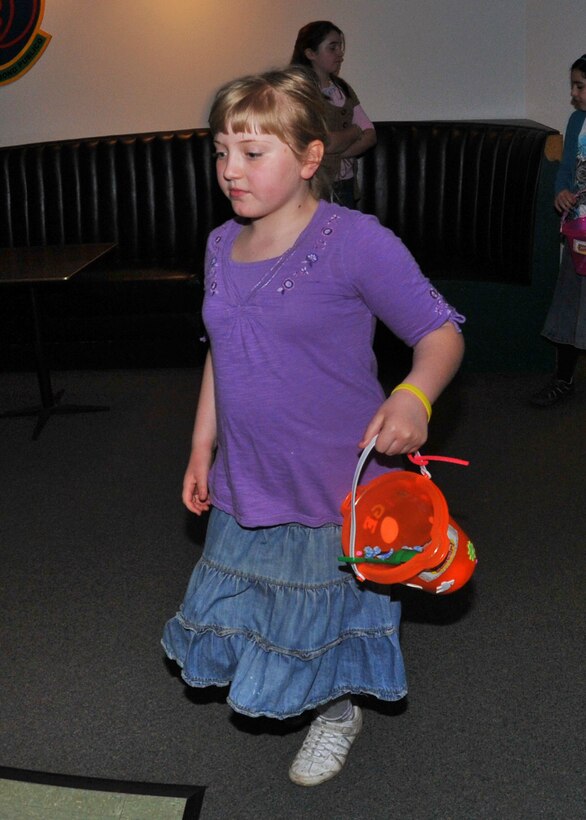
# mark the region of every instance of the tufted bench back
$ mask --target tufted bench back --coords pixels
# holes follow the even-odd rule
[[[477,122],[376,122],[378,145],[362,159],[362,210],[372,213],[401,237],[427,275],[433,278],[465,279],[528,284],[531,277],[536,202],[540,169],[547,137],[557,132],[536,125]]]
[[[229,204],[220,192],[215,179],[212,142],[206,128],[187,131],[91,138],[0,149],[0,246],[116,241],[120,263],[138,266],[201,266],[207,233],[231,214]],[[403,239],[430,277],[526,283],[530,282],[537,187],[545,142],[551,130],[534,125],[474,122],[376,122],[378,145],[360,160],[361,209],[374,214]]]
[[[0,246],[34,245],[111,241],[118,242],[118,259],[123,264],[142,266],[189,266],[201,263],[207,235],[212,228],[230,215],[230,208],[215,182],[213,147],[208,130],[201,129],[166,133],[102,137],[0,149]]]
[[[231,216],[230,204],[220,192],[215,176],[212,142],[207,128],[169,132],[98,137],[0,148],[0,246],[117,242],[117,250],[74,279],[70,287],[48,287],[43,294],[45,336],[55,363],[146,363],[170,361],[193,362],[200,354],[203,255],[210,230]],[[550,135],[561,144],[560,134],[533,122],[376,122],[378,145],[359,160],[359,178],[363,192],[360,209],[375,215],[402,238],[425,272],[467,317],[468,361],[483,368],[509,361],[516,367],[534,366],[536,342],[557,267],[559,224],[552,206],[554,164],[546,154]],[[27,342],[24,290],[4,285],[0,302],[0,358],[20,354]]]

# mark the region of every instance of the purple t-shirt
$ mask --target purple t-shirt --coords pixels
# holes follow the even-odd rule
[[[321,201],[312,219],[293,247],[280,258],[245,264],[231,261],[231,248],[242,226],[232,220],[212,232],[208,240],[203,315],[210,342],[214,369],[218,448],[209,478],[212,504],[233,515],[242,526],[255,527],[295,522],[314,527],[342,520],[339,507],[350,489],[364,430],[385,397],[376,375],[376,362],[372,347],[376,316],[410,346],[448,321],[463,321],[423,275],[402,242],[374,217]],[[363,472],[361,484],[397,465],[390,460],[373,458]]]

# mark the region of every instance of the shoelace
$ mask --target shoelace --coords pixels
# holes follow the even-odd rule
[[[307,754],[312,757],[324,758],[331,754],[342,752],[347,752],[351,746],[353,741],[353,736],[338,733],[329,726],[321,722],[320,723],[314,722],[311,727],[308,734],[303,743],[300,752],[303,754]]]

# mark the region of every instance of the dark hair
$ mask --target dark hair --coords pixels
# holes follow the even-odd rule
[[[315,78],[315,73],[312,69],[312,61],[306,56],[305,52],[308,48],[315,52],[330,32],[335,31],[340,37],[343,50],[345,46],[345,40],[344,35],[341,29],[330,21],[326,20],[321,20],[308,23],[299,30],[290,63],[293,65],[300,65],[305,67],[311,69],[311,73]],[[345,81],[338,77],[332,77],[332,81],[341,87],[345,95],[348,96],[350,92],[348,86]]]
[[[340,28],[331,22],[326,20],[321,20],[308,23],[299,30],[290,63],[312,67],[311,61],[306,57],[305,52],[308,48],[314,51],[318,49],[320,45],[331,31],[335,31],[341,38],[342,46],[344,46],[344,35]]]
[[[572,65],[570,70],[579,70],[586,77],[586,54],[584,54],[576,60]]]

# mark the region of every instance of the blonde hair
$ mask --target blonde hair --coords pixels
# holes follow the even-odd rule
[[[323,97],[306,69],[298,66],[291,66],[284,69],[246,76],[227,83],[217,92],[210,111],[209,120],[210,130],[214,136],[219,133],[241,133],[245,132],[273,135],[289,146],[297,158],[302,161],[311,142],[318,139],[326,146],[328,138]],[[310,181],[311,192],[318,197],[328,196],[331,182],[325,169],[320,167]]]

